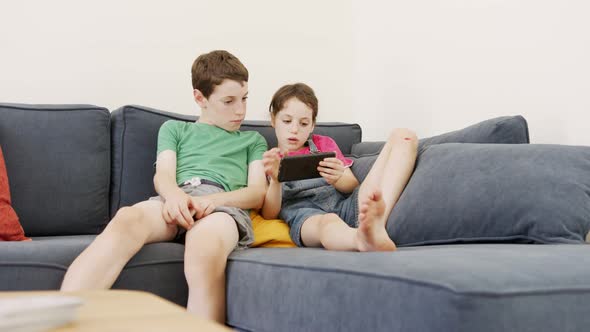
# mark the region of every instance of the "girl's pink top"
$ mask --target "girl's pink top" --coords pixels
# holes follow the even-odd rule
[[[319,152],[335,152],[338,159],[342,161],[345,167],[349,167],[353,164],[353,160],[346,158],[342,153],[335,141],[331,138],[327,136],[317,135],[312,135],[312,140],[316,146]],[[289,152],[288,155],[295,155],[310,154],[310,147],[307,145],[302,148],[294,152]]]

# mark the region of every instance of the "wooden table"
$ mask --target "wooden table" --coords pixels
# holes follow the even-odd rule
[[[117,290],[99,290],[97,291],[65,292],[49,291],[0,292],[0,298],[4,298],[16,296],[38,296],[49,295],[53,296],[61,294],[71,296],[75,296],[83,299],[84,303],[78,310],[78,318],[73,323],[50,331],[56,332],[115,331],[198,331],[227,332],[232,330],[215,322],[205,320],[187,313],[184,308],[150,293],[137,291]]]

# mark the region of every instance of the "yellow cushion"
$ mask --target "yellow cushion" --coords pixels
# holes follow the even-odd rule
[[[283,220],[277,219],[266,220],[256,211],[251,210],[250,213],[254,234],[254,242],[251,247],[283,248],[292,247],[296,247],[296,246],[291,239],[289,233],[289,227]]]

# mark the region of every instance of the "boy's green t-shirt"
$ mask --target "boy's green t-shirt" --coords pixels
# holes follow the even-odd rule
[[[179,185],[194,177],[198,177],[219,183],[228,191],[239,189],[247,186],[248,172],[248,165],[253,161],[262,159],[262,155],[267,149],[267,144],[262,135],[254,131],[227,131],[218,127],[202,123],[168,120],[159,129],[157,154],[168,149],[176,152],[177,161],[176,180]]]

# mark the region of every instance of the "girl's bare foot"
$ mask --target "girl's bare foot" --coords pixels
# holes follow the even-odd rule
[[[365,199],[359,199],[359,226],[357,232],[357,243],[359,251],[392,251],[396,250],[396,245],[389,237],[386,231],[385,226],[387,219],[385,215],[385,204],[380,191],[375,190]]]

